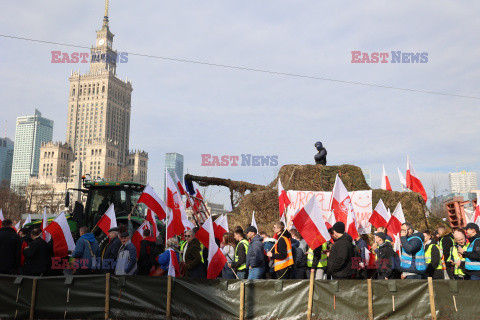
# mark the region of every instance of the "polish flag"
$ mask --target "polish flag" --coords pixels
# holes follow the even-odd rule
[[[31,223],[32,219],[31,221],[31,214],[29,213],[27,217],[27,218],[22,225],[22,227],[25,227],[25,225],[28,225],[26,224]]]
[[[108,230],[112,228],[117,227],[117,223],[116,216],[114,209],[114,204],[112,203],[104,214],[97,223],[97,226],[107,235],[109,234]]]
[[[21,225],[21,221],[17,222],[17,223],[14,227],[15,231],[18,233],[20,229]]]
[[[373,226],[377,228],[382,227],[386,227],[388,222],[389,222],[391,216],[387,210],[382,200],[383,199],[380,199],[375,208],[369,220],[369,221]]]
[[[137,259],[138,259],[140,254],[141,242],[144,238],[143,233],[143,231],[147,229],[150,230],[150,231],[152,235],[152,228],[150,224],[147,220],[144,220],[144,221],[135,232],[131,238],[131,242],[133,243],[136,248],[137,254]]]
[[[336,223],[335,216],[333,212],[334,211],[329,211],[329,213],[327,215],[327,220],[325,222],[327,229],[329,229]]]
[[[208,258],[207,279],[215,279],[221,272],[223,268],[227,261],[221,250],[220,250],[215,241],[214,231],[213,227],[212,218],[211,215],[205,222],[202,227],[207,231],[209,235]]]
[[[1,229],[3,220],[6,220],[4,218],[2,209],[0,209],[0,227]]]
[[[375,269],[375,255],[367,248],[363,248],[364,250],[365,258],[365,262],[364,264],[367,269]]]
[[[170,257],[168,269],[168,276],[177,277],[181,276],[180,275],[180,270],[177,256],[176,252],[172,249],[168,249],[166,250],[170,252]]]
[[[382,165],[383,168],[382,177],[381,185],[381,189],[389,191],[392,191],[391,185],[390,184],[389,179],[386,173],[384,165]]]
[[[151,236],[155,238],[159,235],[159,230],[158,230],[156,221],[154,216],[151,210],[149,209],[147,210],[146,221],[148,221],[150,223],[151,227]]]
[[[186,193],[181,181],[178,177],[175,171],[175,177],[176,183],[178,190],[179,191],[181,195],[186,195]]]
[[[403,190],[407,188],[407,185],[406,180],[398,167],[397,166],[397,170],[400,182],[402,186],[402,188]]]
[[[340,221],[344,223],[348,228],[347,218],[352,212],[354,216],[353,207],[348,192],[343,183],[337,174],[332,194],[330,210],[334,212],[336,222]]]
[[[290,205],[291,201],[290,201],[286,192],[283,188],[280,178],[278,180],[278,190],[279,208],[280,216],[282,217],[287,207]]]
[[[207,229],[205,227],[205,222],[198,230],[195,234],[195,238],[196,238],[208,249],[210,244],[209,241],[209,233]],[[213,228],[213,224],[212,222],[212,226]]]
[[[194,210],[196,211],[200,210],[202,206],[202,202],[203,198],[199,190],[197,188],[196,191],[195,197],[199,199],[201,200],[199,200],[195,199],[194,204]]]
[[[473,222],[480,226],[480,203],[476,205],[476,208],[474,216]],[[478,199],[477,201],[479,201]]]
[[[41,228],[42,231],[44,231],[48,225],[47,211],[45,206],[44,210]],[[42,235],[42,239],[48,242],[51,240],[51,235],[47,232],[43,232]]]
[[[315,196],[312,196],[302,209],[297,212],[292,219],[296,229],[298,230],[309,246],[313,250],[320,246],[331,238],[320,210],[320,205]]]
[[[393,242],[393,249],[400,257],[401,253],[401,246],[400,233],[396,233],[398,234],[394,234],[392,238]]]
[[[188,220],[183,202],[180,197],[180,195],[168,171],[166,175],[167,189],[167,206],[171,211],[171,215],[170,213],[167,225],[167,231],[168,237],[167,239],[183,233],[185,229],[185,227],[182,221],[184,220]]]
[[[255,211],[253,211],[252,216],[251,226],[255,227],[257,230],[258,231],[257,225],[255,219]]]
[[[223,235],[228,232],[229,232],[228,221],[226,215],[221,215],[215,220],[214,225],[215,226],[216,224],[215,231],[215,238],[219,240],[221,243],[223,240]]]
[[[160,220],[162,220],[166,218],[166,208],[165,204],[157,195],[154,190],[151,186],[147,184],[137,202],[138,203],[143,203],[154,212],[155,212],[159,219]]]
[[[356,215],[354,211],[353,212],[353,207],[350,208],[352,209],[348,211],[347,221],[346,226],[346,231],[353,239],[357,239],[359,236],[358,229],[358,225],[356,219]]]
[[[406,182],[407,188],[411,190],[412,191],[420,193],[426,204],[427,200],[427,196],[426,192],[411,163],[407,155],[407,165]]]
[[[401,204],[400,202],[399,202],[396,207],[393,214],[388,222],[386,227],[388,231],[389,234],[394,235],[399,233],[401,229],[401,224],[405,223],[405,219]]]
[[[44,232],[48,232],[53,240],[53,249],[55,257],[66,257],[69,250],[73,251],[75,248],[75,244],[71,232],[69,225],[64,212],[61,212],[44,230]]]

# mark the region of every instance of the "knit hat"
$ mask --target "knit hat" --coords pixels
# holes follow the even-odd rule
[[[339,221],[340,222],[336,222],[332,227],[332,229],[338,233],[343,234],[345,231],[345,224],[343,222]]]
[[[386,240],[387,236],[385,233],[381,232],[378,232],[374,233],[374,235],[379,237],[380,238],[384,241]]]

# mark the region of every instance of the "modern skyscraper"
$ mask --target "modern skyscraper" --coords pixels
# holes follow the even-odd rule
[[[175,172],[179,178],[179,179],[183,179],[183,166],[184,160],[183,155],[182,155],[178,153],[166,153],[165,156],[165,166],[166,170],[164,180],[164,195],[166,195],[166,173],[167,171],[175,182]]]
[[[32,176],[37,176],[39,171],[40,149],[42,143],[51,141],[53,133],[53,121],[42,117],[40,112],[35,109],[35,114],[30,116],[17,117],[14,149],[12,169],[11,180],[11,188],[17,188],[28,184],[29,178]]]
[[[13,155],[14,149],[14,142],[8,138],[0,138],[0,183],[6,183],[10,185],[11,174],[12,170]]]
[[[470,172],[463,171],[459,172],[449,172],[450,189],[451,193],[468,193],[473,191],[477,189],[477,177],[476,172]]]

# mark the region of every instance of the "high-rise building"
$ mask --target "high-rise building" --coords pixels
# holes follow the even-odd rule
[[[14,149],[14,142],[8,138],[0,138],[0,184],[7,183],[5,184],[10,185],[11,174],[12,170],[13,155]]]
[[[39,171],[40,149],[42,143],[51,141],[53,133],[53,121],[42,117],[39,111],[35,109],[35,114],[30,116],[17,117],[13,159],[11,179],[11,187],[16,188],[27,185],[30,177],[38,175]]]
[[[459,172],[449,172],[450,189],[451,193],[469,193],[477,189],[477,177],[476,172],[470,172],[463,171]]]
[[[166,153],[165,156],[165,168],[166,168],[164,180],[164,195],[166,195],[166,173],[167,171],[175,182],[175,172],[179,178],[179,179],[183,179],[183,167],[184,159],[183,155],[182,155],[178,153]]]

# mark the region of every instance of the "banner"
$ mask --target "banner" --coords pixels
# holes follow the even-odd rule
[[[329,219],[328,218],[332,192],[326,192],[322,191],[318,192],[310,191],[295,191],[289,190],[287,194],[291,202],[287,209],[286,213],[287,221],[289,221],[294,214],[303,207],[314,194],[320,205],[320,209],[325,220]],[[371,224],[368,222],[372,213],[372,190],[366,190],[364,191],[353,191],[348,193],[352,201],[353,208],[355,212],[358,225],[357,227],[360,234],[367,234],[371,233]]]

